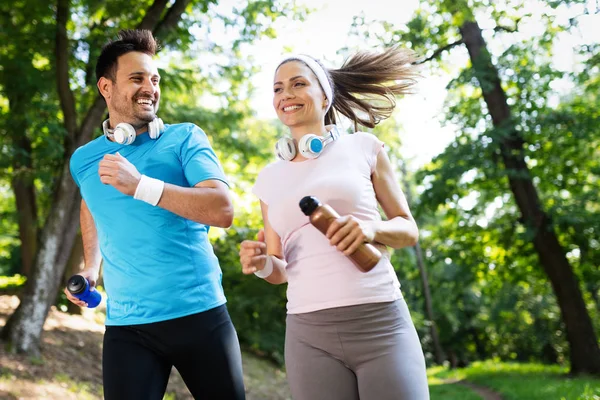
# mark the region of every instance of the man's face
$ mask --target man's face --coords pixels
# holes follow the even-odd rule
[[[159,107],[160,93],[158,71],[151,56],[141,52],[129,52],[119,57],[117,67],[115,83],[103,77],[99,82],[100,89],[105,97],[113,126],[121,122],[129,123],[137,129],[144,127],[155,118]]]

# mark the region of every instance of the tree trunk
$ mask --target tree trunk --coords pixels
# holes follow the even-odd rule
[[[37,210],[35,189],[30,155],[31,151],[30,143],[25,136],[25,132],[20,132],[23,136],[19,142],[15,147],[27,154],[18,158],[23,158],[22,162],[17,162],[19,168],[15,173],[12,179],[11,184],[15,196],[16,206],[18,215],[19,237],[20,235],[21,274],[27,277],[31,276],[35,256],[37,251],[38,239]]]
[[[423,291],[425,304],[425,309],[432,338],[433,343],[435,360],[438,365],[442,365],[445,359],[444,353],[440,343],[438,331],[433,312],[432,301],[426,268],[423,259],[422,250],[420,244],[418,243],[413,247],[414,249],[423,287]]]
[[[37,211],[33,169],[31,155],[31,143],[26,135],[28,127],[26,112],[26,108],[32,97],[27,93],[22,93],[21,88],[9,86],[7,90],[8,94],[10,113],[7,121],[15,155],[12,161],[14,171],[11,184],[15,198],[18,217],[19,234],[20,238],[21,274],[27,277],[31,276],[33,264],[37,249],[38,239]],[[17,80],[27,79],[17,65],[6,65],[7,73],[13,74]]]
[[[433,344],[435,361],[438,365],[442,365],[445,359],[444,353],[440,343],[437,326],[435,320],[433,311],[431,295],[427,272],[424,261],[421,247],[418,242],[413,248],[415,252],[416,260],[420,274],[422,283],[425,306],[425,312],[427,317]],[[402,163],[401,168],[403,177],[405,197],[406,197],[408,204],[411,204],[411,193],[407,178],[407,172],[405,163]]]
[[[59,183],[55,190],[51,208],[40,238],[39,247],[32,276],[28,281],[21,297],[21,303],[7,322],[2,332],[2,338],[9,341],[12,351],[38,355],[41,335],[46,317],[51,305],[54,301],[70,255],[79,224],[79,211],[81,200],[78,188],[70,175],[69,160],[75,149],[91,140],[95,128],[100,126],[105,108],[105,101],[99,95],[87,112],[79,128],[77,128],[77,114],[74,95],[70,89],[68,60],[71,54],[66,27],[70,16],[69,0],[57,0],[56,15],[56,67],[57,89],[59,96],[67,135],[65,141],[65,157]],[[173,3],[165,0],[155,0],[138,26],[156,30],[157,25],[161,27],[161,34],[165,34],[176,26],[190,0],[177,0]],[[169,10],[164,14],[167,3],[171,3]],[[163,21],[155,17],[164,15]]]
[[[523,139],[515,127],[507,101],[497,70],[493,64],[477,22],[467,21],[459,29],[469,53],[472,64],[495,128],[499,132],[494,139],[500,147],[510,186],[524,222],[533,234],[533,243],[543,268],[549,278],[556,296],[565,326],[570,349],[571,374],[586,373],[600,375],[600,350],[592,322],[585,305],[578,281],[558,239],[550,219],[543,209],[524,157]]]
[[[80,201],[79,191],[71,177],[67,163],[65,163],[61,175],[59,187],[51,210],[41,236],[41,245],[36,260],[33,275],[28,281],[21,297],[21,304],[11,316],[2,332],[2,337],[11,343],[13,351],[24,352],[34,355],[39,355],[39,346],[42,329],[50,307],[56,298],[56,295],[73,242],[78,226],[78,220]]]

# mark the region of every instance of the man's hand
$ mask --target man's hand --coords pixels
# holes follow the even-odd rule
[[[90,285],[90,288],[94,288],[95,291],[95,287],[99,274],[99,272],[94,268],[87,268],[77,273],[87,279]],[[80,300],[69,292],[65,286],[64,290],[63,290],[68,300],[77,305],[81,307],[87,307],[88,304]]]
[[[103,159],[99,164],[99,171],[100,179],[102,183],[111,185],[121,192],[126,195],[133,196],[141,178],[141,175],[135,166],[117,152],[116,154],[106,154]]]

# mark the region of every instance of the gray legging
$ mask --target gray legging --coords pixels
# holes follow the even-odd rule
[[[428,400],[429,396],[425,363],[421,345],[404,298],[393,302],[367,304],[329,309],[304,314],[288,314],[287,319],[285,354],[287,374],[293,400]]]

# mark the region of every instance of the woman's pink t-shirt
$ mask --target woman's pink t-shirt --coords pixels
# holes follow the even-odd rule
[[[350,214],[361,220],[381,220],[371,178],[376,165],[377,156],[384,146],[373,134],[359,132],[352,134],[344,134],[326,147],[320,157],[301,162],[293,162],[277,160],[261,170],[252,191],[268,206],[268,220],[281,239],[288,277],[287,308],[289,314],[304,313],[330,308],[360,304],[392,301],[401,298],[400,285],[386,251],[378,264],[368,273],[361,272],[348,257],[329,244],[329,240],[318,230],[310,224],[308,217],[301,212],[298,202],[305,196],[315,196],[323,203],[328,204],[342,216]]]

